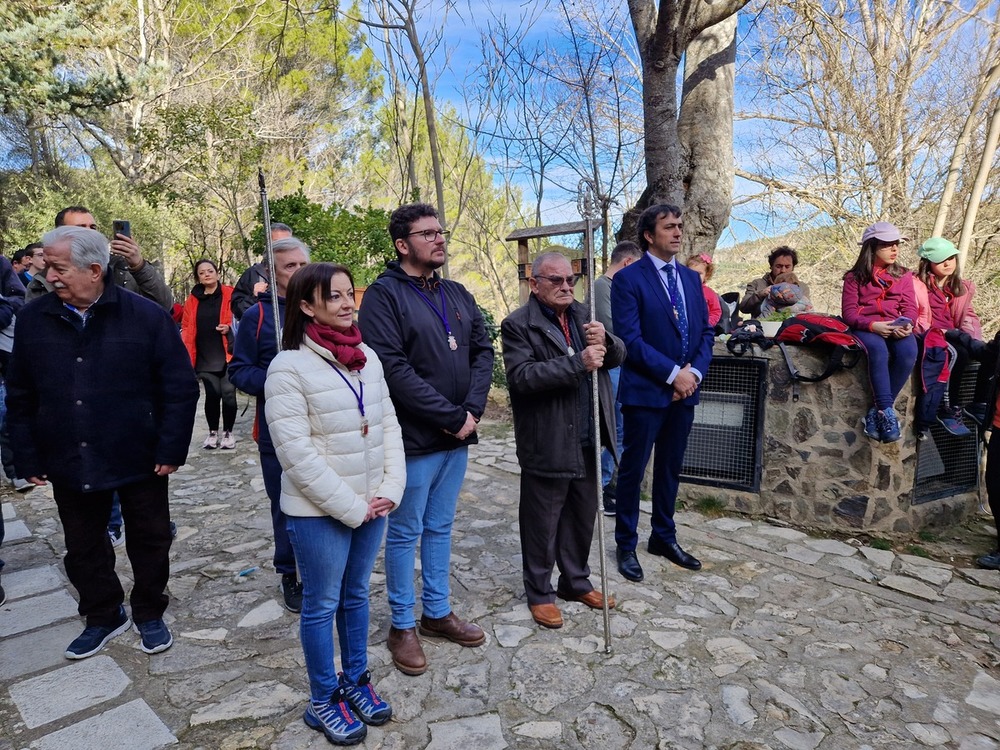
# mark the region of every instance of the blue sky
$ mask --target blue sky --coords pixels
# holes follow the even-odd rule
[[[466,105],[462,95],[462,87],[472,76],[481,59],[480,35],[497,16],[504,16],[511,25],[530,22],[529,41],[556,46],[566,44],[558,32],[564,18],[558,2],[507,0],[485,2],[471,0],[455,7],[447,13],[447,21],[444,27],[444,44],[436,51],[431,63],[436,75],[436,95],[438,99],[450,102],[460,111],[465,111]],[[774,226],[773,217],[757,202],[734,208],[734,214],[719,243],[723,247],[745,239],[760,237],[760,230],[772,235],[787,230],[787,226]],[[543,207],[543,223],[553,223],[579,220],[574,196],[549,188]],[[442,13],[433,13],[428,6],[420,26],[423,31],[441,24]],[[756,187],[737,179],[733,199],[738,199],[754,192]],[[738,144],[741,130],[755,127],[750,124],[736,122]],[[747,32],[747,23],[744,19],[739,30],[742,38]],[[564,182],[575,185],[577,178],[567,177]],[[737,74],[737,98],[741,94]],[[622,2],[621,11],[628,13]]]

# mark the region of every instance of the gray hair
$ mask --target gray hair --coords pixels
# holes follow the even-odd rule
[[[545,264],[558,260],[561,260],[571,264],[569,259],[564,255],[562,253],[549,251],[539,255],[533,262],[531,271],[533,276],[537,276]]]
[[[272,242],[272,250],[275,255],[294,250],[300,250],[305,253],[308,260],[310,256],[310,248],[302,241],[294,237],[290,237]]]
[[[107,270],[110,257],[110,248],[108,239],[99,232],[88,228],[72,226],[61,226],[46,233],[41,240],[44,247],[51,247],[65,242],[69,242],[70,252],[70,259],[73,266],[79,269],[86,269],[95,264],[99,264],[103,271]]]
[[[278,222],[271,223],[271,231],[272,235],[275,231],[281,231],[286,232],[292,235],[294,234],[293,230],[286,224]]]

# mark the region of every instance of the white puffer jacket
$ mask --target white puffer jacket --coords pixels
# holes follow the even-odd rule
[[[380,362],[374,350],[361,344],[368,361],[362,370],[352,373],[335,361],[331,353],[306,337],[298,351],[281,351],[270,364],[265,384],[266,418],[282,470],[280,506],[286,515],[311,517],[329,515],[354,529],[362,524],[371,497],[386,497],[398,506],[405,487],[405,461],[402,436]],[[362,434],[362,419],[357,399],[341,373],[359,393],[363,384],[363,404],[368,427],[367,437]]]

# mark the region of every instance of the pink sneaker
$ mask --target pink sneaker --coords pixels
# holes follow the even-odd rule
[[[203,449],[214,449],[219,447],[219,437],[217,431],[210,431],[204,442],[202,446]]]
[[[236,444],[235,438],[230,431],[224,431],[218,446],[222,449],[234,449]]]

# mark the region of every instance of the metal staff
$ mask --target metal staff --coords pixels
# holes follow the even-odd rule
[[[275,271],[275,262],[271,236],[271,218],[264,174],[262,168],[258,168],[258,177],[264,225],[264,232],[265,254],[269,276],[269,290],[272,303],[273,321],[276,339],[277,351],[281,350],[282,340],[278,296]]]
[[[596,305],[594,289],[596,266],[594,243],[594,221],[600,214],[594,182],[585,178],[579,182],[578,210],[585,221],[584,243],[587,281],[591,321],[596,321]],[[611,644],[610,621],[608,603],[608,586],[604,530],[604,514],[598,506],[597,518],[601,583],[603,598],[603,620],[605,653],[611,653]],[[598,371],[594,371],[591,381],[592,387],[592,394],[596,475],[596,492],[599,499],[602,491],[599,384]]]

